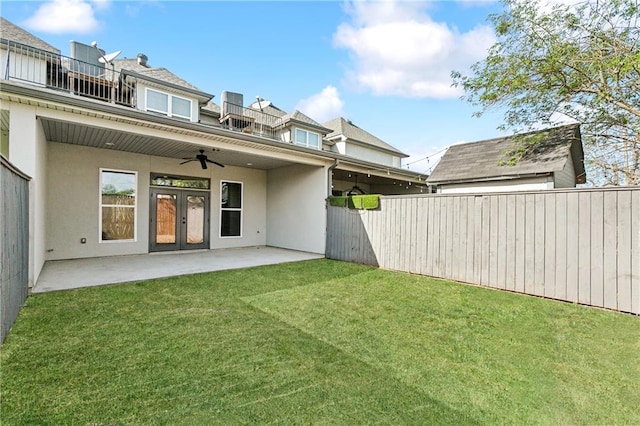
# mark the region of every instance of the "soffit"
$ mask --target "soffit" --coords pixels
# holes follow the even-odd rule
[[[44,133],[48,141],[105,149],[179,159],[187,157],[192,157],[197,154],[199,149],[204,149],[209,158],[226,165],[262,169],[271,169],[290,165],[295,163],[277,158],[247,153],[240,150],[222,149],[212,147],[209,140],[204,140],[202,145],[181,141],[161,138],[111,129],[94,127],[81,124],[40,117]],[[246,165],[251,162],[251,166]]]

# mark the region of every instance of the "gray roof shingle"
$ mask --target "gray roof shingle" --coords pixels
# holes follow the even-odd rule
[[[0,17],[0,38],[19,43],[52,53],[60,56],[60,50],[49,44],[37,37],[12,23],[3,17]]]
[[[287,123],[291,121],[296,121],[307,125],[315,128],[327,134],[331,129],[327,128],[309,117],[303,113],[298,110],[293,111],[295,112],[285,114],[279,118],[275,125],[282,125]]]
[[[489,179],[511,178],[515,177],[556,172],[562,171],[570,156],[573,160],[576,176],[584,177],[583,152],[579,124],[572,124],[524,134],[450,146],[426,181],[430,183],[439,183],[466,182]],[[506,164],[510,158],[510,153],[516,147],[518,142],[529,137],[536,137],[537,144],[532,152],[513,165]]]
[[[157,80],[172,84],[176,86],[195,91],[201,92],[201,90],[163,67],[148,67],[139,64],[137,58],[133,59],[129,58],[117,59],[113,61],[113,63],[117,72],[124,70],[132,71],[138,74]]]
[[[327,138],[331,138],[335,136],[342,135],[348,139],[392,152],[402,157],[408,157],[408,155],[402,152],[391,145],[355,125],[350,121],[342,117],[339,117],[323,124],[323,126],[330,128],[333,131],[327,135]]]

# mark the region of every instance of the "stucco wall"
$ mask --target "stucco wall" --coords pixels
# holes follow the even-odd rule
[[[352,143],[347,143],[345,153],[349,156],[383,165],[395,167],[400,167],[401,163],[400,157],[389,154]]]
[[[45,257],[45,237],[44,232],[46,213],[46,184],[45,180],[46,170],[47,146],[42,128],[36,118],[36,107],[20,104],[9,103],[2,107],[9,107],[9,158],[12,163],[32,178],[30,183],[29,206],[29,286],[36,282],[44,263]]]
[[[226,166],[225,168],[211,167],[203,171],[197,162],[180,166],[178,160],[174,159],[129,153],[108,149],[101,149],[49,142],[48,179],[47,239],[47,260],[145,253],[149,252],[149,181],[151,172],[211,178],[211,189],[210,193],[211,207],[210,234],[211,248],[241,247],[266,244],[266,171]],[[100,168],[138,172],[136,226],[136,242],[99,242],[99,178]],[[243,215],[243,236],[239,238],[219,238],[220,180],[243,181],[244,198]],[[81,244],[80,238],[87,238],[86,244]]]
[[[326,239],[326,209],[325,200],[327,196],[327,167],[295,165],[281,168],[269,170],[267,174],[267,245],[271,246],[324,254]]]
[[[528,191],[553,189],[553,182],[552,177],[542,176],[537,178],[517,179],[498,181],[477,182],[461,184],[451,184],[443,185],[438,188],[438,192],[443,194],[464,193],[486,193],[497,192]]]

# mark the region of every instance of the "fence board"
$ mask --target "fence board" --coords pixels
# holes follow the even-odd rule
[[[594,306],[604,307],[604,298],[603,261],[604,249],[603,245],[604,239],[603,231],[604,219],[604,202],[603,193],[592,193],[591,196],[591,207],[590,212],[591,216],[590,239],[590,289],[590,304]]]
[[[555,293],[553,297],[562,300],[566,300],[567,286],[567,193],[560,193],[556,195],[555,212],[556,243],[555,250],[555,269],[554,273],[555,283]]]
[[[617,228],[616,224],[617,220],[617,193],[613,192],[608,192],[604,194],[604,226],[603,230],[604,238],[604,249],[603,274],[604,290],[603,295],[604,307],[612,309],[617,309],[617,304],[616,298],[617,292],[617,263],[616,259],[617,255]]]
[[[619,192],[617,195],[618,206],[617,204],[617,233],[618,237],[617,246],[617,269],[616,273],[617,279],[617,309],[626,312],[631,312],[631,305],[632,295],[631,290],[632,260],[632,238],[631,219],[632,201],[630,192]]]
[[[550,194],[550,196],[545,198],[544,208],[545,212],[544,245],[544,296],[554,298],[556,297],[555,277],[556,261],[556,194]]]
[[[632,243],[632,287],[631,291],[632,295],[632,307],[631,311],[636,314],[640,315],[640,191],[632,192],[632,206],[631,215],[632,221],[631,225]]]
[[[578,291],[578,302],[586,304],[590,304],[591,283],[590,278],[591,273],[590,268],[590,258],[591,252],[590,248],[591,234],[591,229],[590,194],[586,193],[580,193],[578,198],[579,210],[579,238],[578,261],[578,280],[579,284]]]
[[[520,292],[524,292],[525,286],[525,231],[526,227],[525,218],[525,195],[518,195],[514,197],[515,203],[515,222],[514,226],[516,226],[515,234],[514,283],[514,290]]]
[[[481,207],[482,215],[482,232],[480,244],[481,260],[481,277],[480,284],[487,285],[490,281],[489,274],[490,276],[490,231],[491,199],[488,197],[482,197],[482,203]]]
[[[534,203],[535,217],[534,221],[535,225],[535,234],[534,257],[535,261],[534,266],[534,285],[533,294],[541,296],[544,296],[544,287],[545,255],[544,257],[545,245],[544,243],[545,239],[545,196],[541,194],[534,194]]]
[[[579,243],[580,239],[579,226],[579,192],[567,193],[567,262],[566,285],[566,300],[572,302],[578,302],[579,282]]]
[[[496,283],[499,289],[506,289],[506,272],[507,250],[507,196],[497,196],[498,207],[497,236],[497,249],[496,253],[497,257],[496,265],[497,269],[496,274],[497,274]]]
[[[506,251],[505,255],[506,259],[505,274],[505,288],[509,290],[515,290],[516,237],[516,207],[517,197],[505,197],[506,201]]]

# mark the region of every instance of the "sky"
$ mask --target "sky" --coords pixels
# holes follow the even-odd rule
[[[505,135],[496,128],[503,122],[499,110],[477,117],[472,115],[477,109],[461,99],[462,90],[451,86],[450,72],[455,70],[467,73],[471,65],[485,57],[488,49],[496,40],[486,17],[503,9],[499,2],[478,0],[416,1],[150,1],[74,0],[28,1],[1,0],[0,15],[69,55],[69,41],[74,40],[88,44],[94,41],[107,53],[122,51],[118,58],[135,58],[138,53],[147,54],[149,66],[166,68],[205,92],[215,95],[213,101],[219,103],[222,90],[243,93],[246,106],[258,96],[289,112],[297,109],[321,123],[337,117],[345,117],[363,129],[410,155],[402,166],[421,173],[429,173],[446,147],[456,143],[477,141]]]

